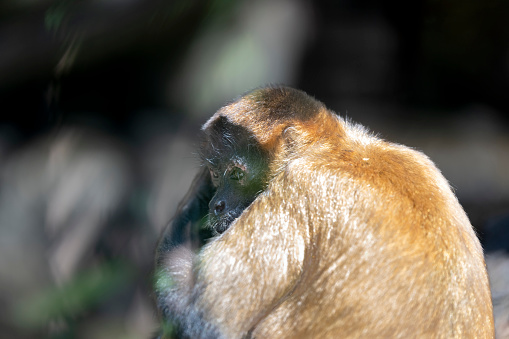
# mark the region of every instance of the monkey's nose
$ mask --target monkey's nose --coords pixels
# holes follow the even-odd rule
[[[217,203],[216,203],[215,207],[214,212],[216,216],[220,214],[224,211],[225,207],[225,202],[221,200]]]

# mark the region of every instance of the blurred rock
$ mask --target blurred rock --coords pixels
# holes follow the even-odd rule
[[[100,233],[110,219],[126,201],[132,181],[129,161],[123,148],[111,139],[92,131],[78,128],[66,128],[51,136],[44,137],[29,144],[20,151],[7,158],[0,168],[0,290],[10,292],[0,294],[0,300],[3,312],[10,310],[20,299],[36,293],[55,284],[61,284],[69,280],[92,254]]]
[[[245,1],[235,8],[236,12],[229,19],[216,22],[196,40],[177,75],[171,82],[168,89],[168,98],[173,102],[177,103],[197,116],[207,117],[226,102],[251,89],[269,83],[284,83],[290,85],[296,83],[296,70],[302,58],[305,47],[309,39],[311,22],[311,12],[304,1],[292,0],[265,1],[251,2]]]

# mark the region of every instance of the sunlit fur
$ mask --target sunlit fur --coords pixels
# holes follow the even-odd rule
[[[425,155],[409,148],[384,141],[369,134],[364,128],[347,122],[301,91],[283,87],[272,87],[255,90],[220,110],[204,125],[205,132],[221,117],[246,129],[269,155],[269,165],[266,188],[232,224],[229,229],[202,248],[197,257],[189,256],[188,262],[194,261],[194,266],[171,262],[172,250],[161,254],[164,265],[187,267],[180,271],[167,270],[177,284],[160,293],[160,305],[177,301],[185,306],[167,314],[182,325],[184,335],[201,337],[242,338],[246,336],[263,338],[493,338],[494,331],[490,291],[481,247],[467,217],[443,176]]]

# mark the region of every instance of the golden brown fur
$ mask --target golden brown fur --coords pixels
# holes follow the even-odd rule
[[[492,338],[494,334],[490,291],[481,247],[468,219],[446,181],[430,160],[420,152],[373,137],[361,127],[344,121],[301,91],[282,87],[255,90],[220,110],[203,126],[205,131],[221,117],[246,129],[270,156],[266,188],[226,231],[203,247],[197,256],[192,271],[189,258],[181,271],[169,270],[173,250],[165,247],[159,254],[163,274],[172,276],[176,286],[159,291],[160,305],[185,302],[169,313],[182,323],[189,313],[196,314],[210,329],[208,337],[240,338],[250,336],[258,338]]]

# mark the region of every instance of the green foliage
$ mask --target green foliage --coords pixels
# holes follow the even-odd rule
[[[108,263],[81,273],[72,280],[60,287],[52,287],[36,295],[26,299],[19,303],[14,312],[15,321],[22,327],[35,329],[42,328],[51,321],[70,320],[76,317],[85,311],[106,301],[109,296],[113,295],[127,285],[132,279],[133,272],[126,265],[118,263]]]

